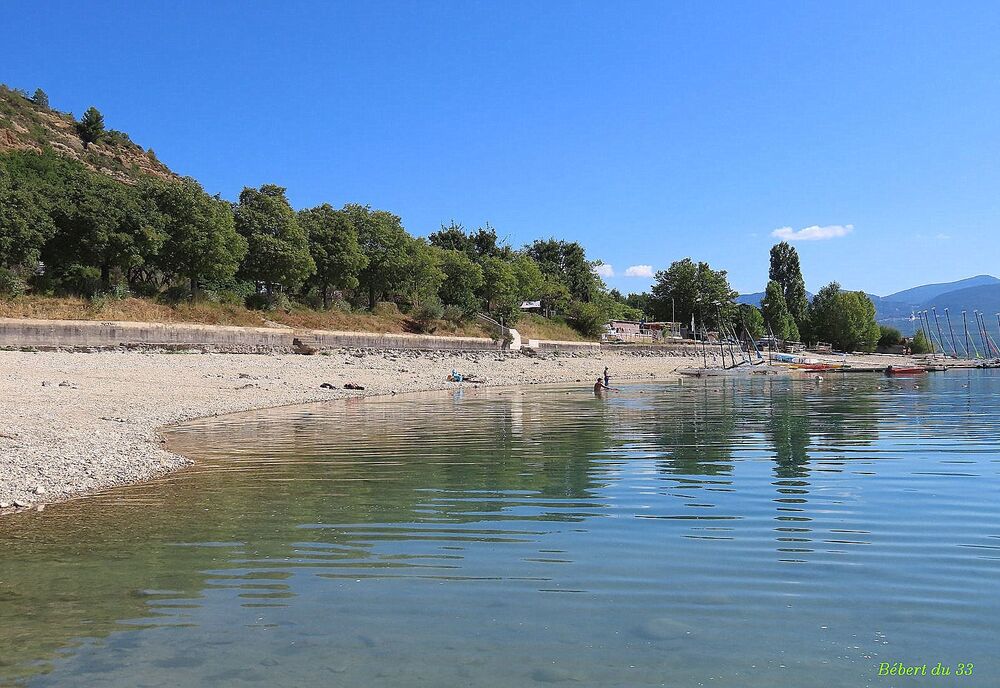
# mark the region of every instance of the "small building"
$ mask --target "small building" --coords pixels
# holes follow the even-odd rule
[[[650,342],[676,338],[680,338],[680,327],[678,323],[666,322],[656,322],[617,320],[611,320],[607,324],[601,340],[608,341],[631,342]]]

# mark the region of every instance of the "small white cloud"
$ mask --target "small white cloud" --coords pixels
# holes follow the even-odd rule
[[[852,232],[855,227],[851,224],[846,225],[810,226],[796,231],[789,227],[784,227],[776,229],[771,232],[771,236],[777,238],[788,241],[825,240],[842,237]]]
[[[653,278],[653,270],[651,265],[634,265],[628,267],[625,271],[624,276],[629,277],[638,277]]]
[[[593,267],[594,272],[598,275],[603,278],[607,278],[614,277],[615,274],[612,265],[608,264],[600,264]]]

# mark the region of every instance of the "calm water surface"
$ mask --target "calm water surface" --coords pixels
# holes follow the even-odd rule
[[[724,380],[631,386],[603,401],[580,389],[483,391],[313,405],[199,422],[171,432],[172,445],[203,460],[197,467],[152,483],[0,521],[0,686],[532,686],[537,685],[778,687],[1000,685],[1000,422],[1000,375],[976,370],[936,375],[916,382],[864,376],[822,381]],[[879,662],[975,664],[972,677],[894,679],[876,676]]]

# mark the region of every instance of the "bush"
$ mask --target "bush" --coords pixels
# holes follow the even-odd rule
[[[443,308],[441,318],[453,325],[457,326],[466,319],[466,312],[461,308],[454,305],[450,305]]]
[[[381,301],[377,303],[371,311],[373,315],[382,316],[399,316],[400,312],[399,308],[395,302]]]
[[[903,342],[903,338],[901,332],[894,328],[882,325],[879,325],[880,335],[877,345],[880,349],[899,345]]]
[[[353,308],[350,302],[340,297],[336,297],[330,300],[329,310],[334,310],[345,313],[352,313]]]
[[[160,300],[168,304],[172,305],[191,300],[191,291],[187,285],[174,285],[166,289],[160,296]]]
[[[13,271],[5,268],[0,268],[0,295],[10,297],[15,297],[22,296],[27,290],[27,283],[20,275]]]
[[[79,295],[88,298],[95,297],[102,289],[101,272],[98,268],[76,264],[72,264],[66,267],[56,278],[55,290],[62,294]]]
[[[438,297],[434,296],[430,296],[423,300],[420,304],[416,306],[410,316],[421,332],[428,333],[433,333],[436,329],[436,321],[440,320],[444,314],[444,307]]]
[[[604,332],[607,319],[603,310],[594,304],[575,301],[569,305],[568,319],[573,328],[577,330],[583,336],[596,339]]]
[[[261,293],[256,293],[246,298],[245,304],[248,309],[254,310],[269,311],[280,310],[287,311],[291,309],[291,304],[287,296],[283,293],[272,293],[265,292]]]

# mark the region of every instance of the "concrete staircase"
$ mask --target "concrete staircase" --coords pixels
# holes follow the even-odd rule
[[[318,352],[321,347],[315,335],[305,331],[294,331],[293,336],[292,343],[294,354],[312,355]]]

